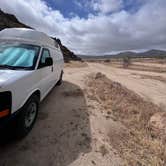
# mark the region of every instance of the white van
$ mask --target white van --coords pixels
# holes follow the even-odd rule
[[[62,83],[62,79],[64,62],[62,53],[60,48],[58,44],[52,39],[45,34],[41,32],[35,30],[22,28],[10,28],[0,31],[0,124],[1,126],[8,122],[14,118],[16,123],[16,129],[19,134],[23,136],[27,134],[32,128],[35,122],[38,112],[38,108],[39,104],[46,96],[55,85],[59,85]]]

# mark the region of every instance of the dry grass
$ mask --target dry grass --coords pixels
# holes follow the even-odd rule
[[[136,70],[143,71],[147,71],[159,73],[165,73],[166,71],[166,65],[164,68],[162,65],[166,63],[166,59],[140,59],[142,58],[134,59],[135,58],[131,59],[131,63],[126,69]],[[100,62],[102,63],[106,65],[107,65],[119,68],[123,68],[123,63],[122,59],[114,59],[109,62],[103,61]],[[154,64],[158,64],[159,65],[161,64],[161,68],[160,66],[154,66]],[[135,64],[135,62],[140,62],[140,64]],[[150,65],[146,65],[145,63],[149,64]]]
[[[131,64],[127,69],[134,70],[142,71],[146,71],[160,73],[165,73],[166,72],[166,68],[161,67],[147,66],[142,64],[142,65]],[[110,67],[110,65],[114,67],[121,68],[123,68],[123,65],[120,63],[104,63],[105,65],[109,65]]]
[[[134,65],[136,64],[129,66],[128,70],[129,69],[135,70],[146,71],[161,73],[165,73],[166,72],[166,68],[161,67],[157,67],[142,65]]]
[[[139,74],[137,74],[141,76],[141,79],[151,79],[163,82],[164,83],[166,83],[166,78],[165,78],[161,76],[155,76],[149,75]]]
[[[65,67],[74,68],[79,68],[86,67],[89,65],[85,62],[79,61],[71,61],[67,63],[65,63]]]
[[[102,155],[103,156],[107,155],[108,153],[109,155],[109,152],[106,147],[105,145],[101,145],[99,149],[99,151]]]
[[[148,124],[151,116],[155,113],[161,111],[159,107],[150,102],[146,102],[139,96],[132,91],[129,90],[118,83],[110,80],[104,75],[97,73],[98,74],[93,74],[89,76],[87,80],[87,84],[89,96],[92,99],[96,100],[102,105],[106,112],[109,112],[113,118],[113,119],[122,123],[124,127],[116,129],[110,128],[109,139],[110,137],[110,144],[118,151],[120,156],[126,161],[126,165],[134,166],[141,165],[147,166],[148,165],[153,166],[166,165],[166,145],[158,138],[153,138],[149,129]]]

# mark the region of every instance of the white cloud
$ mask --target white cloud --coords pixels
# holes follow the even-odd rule
[[[123,0],[92,0],[91,3],[92,6],[94,10],[99,11],[102,13],[108,13],[118,11],[123,7]]]
[[[166,0],[147,0],[145,4],[135,13],[132,14],[124,10],[117,10],[117,12],[108,15],[100,12],[96,16],[91,13],[87,19],[76,16],[70,19],[64,18],[60,11],[49,8],[46,3],[40,0],[13,0],[11,1],[0,1],[0,5],[3,10],[7,12],[15,14],[21,21],[39,30],[55,36],[60,38],[64,44],[77,53],[84,54],[102,54],[109,53],[115,51],[131,50],[148,49],[155,48],[166,49]]]

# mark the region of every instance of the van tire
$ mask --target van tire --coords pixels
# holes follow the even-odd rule
[[[63,80],[63,73],[65,72],[61,71],[61,74],[59,80],[56,84],[56,86],[60,86],[62,84]]]
[[[34,95],[32,96],[31,96],[24,106],[22,108],[20,111],[20,112],[16,120],[16,135],[18,138],[22,138],[24,137],[30,132],[34,125],[38,114],[39,104],[39,97],[35,95]],[[32,116],[31,114],[32,112]],[[29,120],[28,118],[29,116]]]

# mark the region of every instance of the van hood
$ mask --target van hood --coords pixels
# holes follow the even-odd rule
[[[19,79],[28,75],[31,73],[32,73],[32,71],[22,70],[12,70],[4,69],[2,70],[1,68],[0,73],[0,88],[5,87],[3,86],[8,85],[14,82]]]

